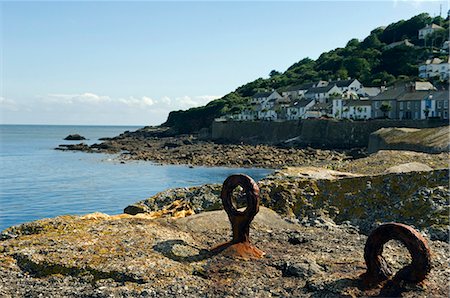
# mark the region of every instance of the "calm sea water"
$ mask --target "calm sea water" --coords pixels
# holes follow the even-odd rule
[[[245,173],[258,180],[272,171],[264,169],[208,168],[207,167],[163,166],[155,165],[149,162],[130,162],[122,165],[114,159],[115,155],[93,154],[78,152],[66,152],[54,150],[59,144],[71,142],[62,139],[69,134],[78,133],[89,139],[87,143],[99,142],[98,138],[115,136],[126,130],[135,130],[139,127],[87,126],[4,125],[0,125],[0,231],[10,226],[38,219],[66,214],[83,214],[97,211],[112,214],[121,213],[127,205],[149,197],[168,188],[183,187],[212,183],[222,183],[228,175],[235,173]]]

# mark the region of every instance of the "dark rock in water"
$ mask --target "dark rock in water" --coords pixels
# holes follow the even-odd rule
[[[93,151],[87,144],[83,143],[78,143],[80,144],[62,144],[58,146],[60,147],[55,148],[55,150],[68,151],[78,151],[89,152],[93,152]]]
[[[65,139],[64,137],[64,140],[86,140],[86,138],[78,134],[72,134],[68,135]]]

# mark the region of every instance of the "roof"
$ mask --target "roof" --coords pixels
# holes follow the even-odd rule
[[[422,91],[408,92],[404,94],[397,99],[400,101],[413,101],[417,100],[418,101],[426,99],[431,95],[432,95],[433,100],[449,100],[449,91],[445,90],[447,91]]]
[[[304,83],[299,85],[289,86],[283,89],[284,92],[289,91],[306,90],[310,89],[314,84],[315,83]]]
[[[298,100],[293,102],[291,105],[291,107],[304,107],[306,106],[313,101],[313,99],[307,100],[309,99],[301,99],[303,100]]]
[[[401,87],[397,87],[388,89],[383,92],[372,98],[372,100],[394,100],[397,98],[406,91],[404,86],[399,86]]]
[[[428,29],[432,28],[430,29],[444,29],[444,28],[440,26],[433,23],[431,25],[429,24],[427,25],[423,28],[419,30],[419,31],[421,30]]]
[[[400,41],[391,43],[385,46],[385,48],[389,49],[397,46],[403,45],[412,47],[415,45],[412,43],[407,39],[404,40]]]
[[[435,58],[431,59],[427,59],[425,62],[426,65],[433,64],[439,64],[443,62],[444,62],[444,61],[438,58]]]
[[[372,98],[372,100],[393,100],[400,99],[400,98],[403,94],[410,93],[415,93],[425,91],[429,92],[435,90],[435,87],[429,82],[415,82],[413,83],[408,83],[396,86],[387,90]]]
[[[370,96],[368,97],[373,97],[377,95],[381,92],[381,88],[379,87],[364,87],[359,90],[358,94],[365,95]]]
[[[354,80],[355,82],[355,79],[350,79],[346,80],[341,80],[333,81],[329,82],[329,85],[336,85],[338,87],[346,87],[350,85]]]
[[[332,107],[332,103],[317,103],[310,109],[313,110],[320,110],[331,109]]]
[[[255,98],[259,98],[266,97],[270,96],[273,92],[273,91],[269,92],[259,92],[253,95],[252,97]]]
[[[308,89],[308,91],[304,94],[309,94],[324,93],[329,91],[336,85],[332,84],[329,84],[329,85],[321,87],[316,87]]]

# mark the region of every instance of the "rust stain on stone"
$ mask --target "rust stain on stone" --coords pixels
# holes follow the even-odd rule
[[[367,239],[364,250],[364,254],[367,270],[362,276],[364,284],[369,287],[377,285],[391,278],[392,272],[382,255],[384,244],[391,240],[398,240],[402,242],[408,250],[412,258],[412,262],[397,272],[397,274],[392,278],[392,282],[399,283],[402,281],[410,283],[420,283],[425,279],[431,268],[431,261],[430,250],[426,240],[420,233],[409,226],[398,223],[386,223],[373,230]]]
[[[260,200],[259,195],[259,188],[253,179],[247,175],[239,174],[236,175],[231,175],[224,181],[221,193],[221,197],[225,212],[226,211],[232,227],[232,240],[228,242],[219,245],[211,249],[212,252],[222,252],[226,255],[248,259],[261,258],[265,253],[250,243],[249,234],[250,224],[258,212]],[[232,201],[232,192],[237,186],[241,186],[245,192],[247,203],[247,208],[243,211],[237,210]]]

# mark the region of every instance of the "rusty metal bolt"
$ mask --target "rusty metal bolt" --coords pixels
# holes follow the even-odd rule
[[[382,255],[384,244],[391,240],[398,240],[402,242],[408,250],[412,258],[412,262],[397,272],[393,279],[395,281],[404,281],[412,283],[419,283],[425,279],[431,268],[431,263],[430,250],[426,241],[421,234],[409,226],[398,223],[388,223],[381,225],[371,232],[366,242],[364,250],[364,257],[368,271],[363,276],[363,281],[368,285],[377,284],[385,280],[389,279],[392,273],[385,260]]]
[[[212,249],[212,251],[220,251],[227,249],[231,255],[247,258],[259,258],[263,256],[263,252],[250,244],[249,234],[250,224],[251,222],[259,211],[259,188],[252,178],[243,174],[238,174],[236,175],[231,175],[224,181],[221,193],[222,202],[225,210],[231,223],[232,229],[232,241],[220,245]],[[232,192],[237,186],[241,186],[244,189],[247,202],[247,208],[243,211],[237,210],[232,201]]]

